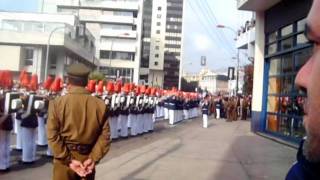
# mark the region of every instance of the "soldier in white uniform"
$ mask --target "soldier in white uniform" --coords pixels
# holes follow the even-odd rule
[[[125,84],[121,91],[123,91],[120,94],[120,112],[119,116],[120,130],[120,136],[124,138],[127,137],[128,137],[128,125],[129,105],[127,98],[127,95],[129,91],[129,84]]]
[[[5,172],[9,170],[10,164],[10,133],[13,128],[13,123],[11,114],[7,113],[5,109],[5,101],[4,94],[2,91],[0,94],[0,172],[4,171]]]

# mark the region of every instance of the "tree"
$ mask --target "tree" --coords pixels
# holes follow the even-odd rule
[[[187,82],[185,79],[185,78],[182,77],[181,84],[181,90],[187,92],[194,92],[195,90],[198,86],[198,82],[196,81]]]
[[[246,95],[252,94],[253,84],[253,74],[254,68],[253,64],[249,64],[245,66],[244,67],[244,81],[243,90],[243,94]]]
[[[94,71],[89,74],[89,79],[92,80],[96,80],[97,82],[101,80],[105,81],[103,80],[105,80],[105,76],[100,72],[98,71]]]

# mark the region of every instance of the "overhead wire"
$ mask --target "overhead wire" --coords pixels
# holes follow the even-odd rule
[[[191,0],[186,0],[188,5],[189,5],[192,11],[197,17],[197,18],[202,25],[203,27],[207,32],[210,38],[215,42],[217,41],[216,36],[213,36],[212,33],[214,33],[210,30],[208,30],[208,28],[206,24],[207,23],[203,23],[203,17],[202,19],[199,15],[194,9],[191,2],[189,1]],[[230,56],[230,52],[227,52],[229,51],[225,48],[221,48],[224,50],[224,54],[225,52],[227,56]]]

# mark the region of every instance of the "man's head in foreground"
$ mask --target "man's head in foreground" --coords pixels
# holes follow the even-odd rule
[[[320,80],[320,23],[319,19],[320,15],[320,0],[314,0],[311,9],[307,18],[306,31],[306,35],[309,40],[313,45],[313,51],[312,55],[303,67],[299,71],[297,75],[295,80],[295,84],[300,87],[300,89],[306,93],[307,97],[304,103],[304,110],[305,114],[303,120],[304,118],[304,124],[307,134],[307,139],[304,144],[303,153],[308,160],[314,162],[320,162],[320,85],[318,84]]]
[[[78,86],[85,87],[87,84],[88,80],[88,76],[90,72],[90,69],[83,64],[81,63],[77,63],[79,64],[74,64],[70,65],[67,69],[68,79],[68,84],[72,86]]]

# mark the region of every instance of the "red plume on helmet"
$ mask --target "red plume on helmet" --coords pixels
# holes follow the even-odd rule
[[[34,73],[31,77],[31,81],[29,85],[29,89],[32,91],[36,91],[38,88],[38,76],[35,74]]]
[[[2,74],[2,85],[4,89],[11,89],[13,85],[13,81],[11,72],[7,70],[5,71],[3,71]]]
[[[20,82],[21,86],[27,88],[28,88],[28,87],[30,83],[30,79],[29,74],[25,72],[24,74],[23,72],[22,79]]]
[[[0,88],[3,88],[4,84],[4,73],[1,69],[0,71]]]
[[[87,90],[92,93],[96,92],[95,91],[96,80],[89,80],[87,87]]]
[[[151,94],[150,92],[151,96],[155,96],[156,92],[156,88],[151,88]]]
[[[143,93],[145,93],[146,92],[146,88],[143,84],[140,88],[140,92]]]
[[[61,81],[62,81],[60,77],[56,77],[56,78],[52,84],[51,85],[50,90],[53,92],[58,92],[62,90],[61,87]]]
[[[140,86],[136,86],[135,90],[135,94],[138,95],[140,94]]]
[[[114,89],[115,93],[119,93],[121,90],[121,83],[116,83],[114,87]]]
[[[123,93],[124,91],[127,95],[130,91],[130,84],[126,83],[123,88]]]
[[[51,85],[53,82],[54,81],[52,77],[50,76],[49,75],[46,81],[45,80],[43,87],[45,88],[43,89],[49,90],[51,86]]]
[[[102,94],[103,92],[103,88],[104,84],[102,80],[100,80],[98,84],[97,89],[96,89],[99,94]]]
[[[23,69],[20,73],[19,79],[20,83],[22,82],[25,75],[26,74],[28,73],[24,70]]]
[[[111,81],[110,80],[107,84],[106,91],[107,89],[108,93],[113,93],[114,89],[114,83]]]
[[[135,84],[134,83],[130,83],[129,86],[129,90],[130,92],[134,90],[135,86]]]
[[[151,91],[151,89],[152,88],[148,87],[145,92],[146,95],[150,95]]]

